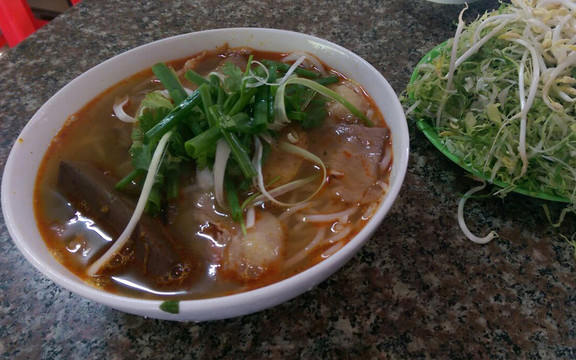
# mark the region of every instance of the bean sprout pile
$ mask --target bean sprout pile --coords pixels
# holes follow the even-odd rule
[[[571,204],[564,211],[573,210],[576,203],[576,3],[568,0],[512,0],[510,4],[504,4],[497,10],[482,16],[467,26],[462,19],[462,10],[455,36],[438,48],[438,56],[429,61],[423,61],[416,69],[417,78],[409,85],[409,111],[426,120],[433,126],[446,149],[461,159],[463,165],[480,173],[489,182],[499,182],[507,185],[495,193],[502,196],[519,188],[529,193],[542,193],[564,198]],[[474,236],[463,223],[463,211],[459,211],[459,222],[467,237],[478,243],[486,243],[497,235],[493,232],[483,238]],[[463,196],[460,206],[475,192],[484,187],[478,187]]]

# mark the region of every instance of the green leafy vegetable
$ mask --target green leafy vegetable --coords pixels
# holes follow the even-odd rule
[[[476,174],[503,187],[502,193],[518,190],[523,193],[556,200],[569,199],[576,201],[576,111],[574,105],[574,69],[576,65],[576,50],[565,42],[575,36],[574,19],[569,9],[557,9],[553,3],[540,7],[520,5],[517,0],[511,5],[503,5],[500,10],[486,15],[466,27],[453,39],[433,51],[430,56],[420,63],[407,90],[411,97],[405,105],[414,107],[414,115],[424,122],[419,127],[438,140],[438,145],[455,156],[455,160]],[[533,28],[532,23],[539,23],[543,29]],[[452,51],[455,46],[456,52],[453,58]]]
[[[305,127],[319,126],[324,119],[326,98],[340,102],[352,113],[367,124],[372,125],[367,116],[338,94],[322,85],[336,83],[338,79],[298,67],[306,57],[301,57],[291,65],[273,62],[267,66],[249,56],[246,68],[242,69],[228,61],[220,68],[222,73],[211,73],[206,78],[193,71],[187,71],[184,77],[199,87],[195,90],[186,92],[176,72],[165,64],[156,64],[152,70],[166,90],[155,90],[145,95],[134,118],[126,114],[122,108],[128,98],[113,107],[118,119],[133,123],[131,154],[133,170],[118,183],[115,188],[140,187],[140,195],[131,218],[121,234],[107,251],[88,267],[87,273],[94,276],[127,244],[144,211],[159,216],[171,200],[179,196],[179,181],[189,168],[194,166],[199,170],[209,170],[213,178],[215,198],[219,206],[227,207],[232,218],[246,231],[244,212],[254,214],[254,203],[268,201],[283,206],[291,205],[275,198],[319,179],[318,185],[306,201],[319,192],[327,180],[327,169],[321,159],[309,152],[294,145],[283,143],[279,145],[280,150],[297,155],[313,164],[319,173],[269,189],[264,184],[262,164],[278,130],[293,121],[300,122]],[[179,313],[179,301],[165,301],[160,306],[161,310],[172,313]],[[298,77],[295,73],[305,74],[306,78]]]
[[[166,109],[169,111],[174,108],[174,104],[159,91],[153,91],[146,94],[143,100],[142,100],[140,112],[143,112],[149,109],[155,109],[157,110],[162,109]],[[166,115],[165,114],[162,118]]]
[[[455,36],[429,53],[417,66],[407,90],[408,98],[404,99],[408,114],[418,119],[418,126],[434,144],[450,158],[477,176],[501,187],[499,195],[513,191],[550,200],[570,202],[573,209],[576,202],[576,65],[576,20],[573,13],[576,7],[571,1],[551,0],[546,2],[513,0],[511,4],[504,4],[496,11],[488,13],[466,26],[461,15]],[[483,242],[490,239],[472,236],[466,235],[474,241]],[[459,221],[463,213],[459,210]]]
[[[275,105],[278,117],[278,123],[285,124],[290,122],[287,111],[286,98],[288,98],[288,103],[292,103],[292,106],[297,108],[299,106],[294,102],[299,100],[300,95],[296,100],[292,97],[284,96],[288,86],[294,84],[303,86],[312,90],[324,96],[340,103],[346,107],[350,112],[361,120],[367,126],[373,126],[372,121],[364,113],[359,110],[345,98],[341,95],[330,89],[310,79],[295,77],[291,77],[279,87],[277,96],[275,99]]]
[[[162,155],[154,181],[148,192],[140,194],[147,198],[146,211],[153,214],[160,214],[167,201],[178,196],[178,180],[186,167],[194,166],[200,169],[208,168],[223,178],[217,181],[222,188],[216,196],[219,202],[225,201],[235,221],[242,222],[243,214],[249,203],[239,195],[255,185],[261,177],[261,162],[269,148],[269,144],[262,144],[259,138],[273,138],[279,129],[278,118],[283,118],[283,125],[295,120],[305,128],[319,127],[326,116],[326,103],[330,99],[340,102],[365,123],[371,124],[367,117],[342,97],[322,84],[333,84],[339,81],[338,75],[324,76],[320,72],[298,66],[303,58],[291,65],[267,60],[256,62],[251,55],[244,70],[231,62],[226,62],[219,68],[222,73],[213,73],[203,76],[190,69],[183,76],[198,87],[188,95],[182,85],[175,71],[165,64],[158,64],[153,67],[153,71],[167,91],[156,90],[146,94],[139,107],[132,135],[133,143],[130,151],[134,170],[117,184],[117,188],[123,189],[130,184],[139,184],[148,174],[151,163]],[[325,178],[326,168],[320,160],[306,152],[287,147],[285,151],[298,153],[321,168]],[[316,179],[312,177],[292,182],[280,190],[286,192]],[[226,151],[216,165],[217,144],[225,142]],[[157,149],[160,139],[164,139],[165,147],[161,155]],[[261,190],[266,193],[268,200],[275,200],[262,185]],[[254,199],[258,196],[252,192],[250,198]],[[257,157],[255,141],[259,144]]]
[[[222,73],[228,77],[224,80],[224,84],[229,92],[236,92],[241,90],[243,82],[244,71],[234,64],[230,62],[224,64],[222,68]]]

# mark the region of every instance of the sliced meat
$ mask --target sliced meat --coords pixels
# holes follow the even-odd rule
[[[302,157],[280,150],[273,149],[269,154],[262,168],[264,183],[266,184],[270,183],[274,180],[273,188],[285,184],[293,180],[297,175],[304,161]],[[280,133],[278,139],[278,144],[282,142],[287,142],[303,148],[308,148],[308,142],[307,133],[301,129],[291,126],[286,126]],[[295,141],[288,140],[290,135]]]
[[[334,91],[345,98],[357,109],[364,113],[369,109],[369,103],[362,95],[362,91],[360,87],[353,83],[347,81],[331,87]],[[329,103],[328,112],[333,118],[343,121],[353,121],[358,118],[350,112],[344,105],[339,102],[335,101]]]
[[[387,128],[375,127],[367,127],[356,124],[341,124],[327,123],[320,128],[313,131],[310,135],[310,150],[321,158],[333,175],[329,180],[327,190],[348,203],[367,203],[378,200],[383,191],[376,185],[380,172],[380,163],[386,150],[386,145],[389,139],[389,134]]]
[[[117,238],[128,223],[136,205],[136,200],[114,189],[116,181],[93,165],[83,162],[61,162],[58,177],[58,188],[67,199],[81,212],[87,215],[109,233],[113,238]],[[190,264],[185,263],[181,257],[178,249],[158,221],[150,216],[143,215],[132,235],[132,239],[124,250],[109,265],[114,269],[122,268],[129,263],[140,270],[142,274],[152,279],[158,284],[167,284],[173,282],[181,282],[190,273]],[[89,244],[100,257],[113,243],[109,242],[104,244]]]

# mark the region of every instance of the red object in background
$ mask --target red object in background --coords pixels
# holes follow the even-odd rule
[[[0,36],[0,46],[7,44],[11,47],[15,46],[38,29],[47,23],[47,21],[36,19],[33,14],[28,3],[24,0],[0,0],[0,29],[2,33]],[[69,0],[74,5],[80,2],[82,0]]]
[[[30,8],[25,0],[0,0],[0,28],[2,32],[2,36],[11,48],[16,45],[47,22],[39,20],[34,17]]]

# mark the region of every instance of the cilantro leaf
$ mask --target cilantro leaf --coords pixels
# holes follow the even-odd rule
[[[242,70],[236,65],[230,62],[226,62],[222,67],[222,73],[228,77],[223,81],[229,92],[236,92],[240,90],[242,86],[242,81],[244,74]]]

